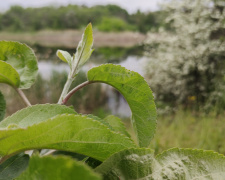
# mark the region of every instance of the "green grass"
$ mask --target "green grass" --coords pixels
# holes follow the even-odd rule
[[[175,147],[186,148],[192,148],[209,150],[213,150],[225,155],[225,142],[224,144],[225,136],[225,117],[221,115],[216,117],[216,116],[212,114],[208,115],[202,114],[194,114],[189,111],[181,111],[176,112],[176,114],[167,116],[158,116],[158,124],[155,137],[151,144],[151,148],[155,149],[156,154],[160,153],[165,150]]]

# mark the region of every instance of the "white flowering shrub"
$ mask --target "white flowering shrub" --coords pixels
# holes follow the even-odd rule
[[[169,12],[170,16],[167,18],[167,22],[172,24],[171,25],[173,32],[162,31],[156,38],[152,38],[151,33],[146,41],[147,53],[149,56],[146,67],[146,77],[154,92],[157,100],[162,102],[176,105],[181,104],[193,107],[212,107],[208,104],[221,104],[222,97],[224,96],[223,91],[225,91],[224,85],[225,39],[225,1],[201,0],[173,0],[163,6],[164,10]]]

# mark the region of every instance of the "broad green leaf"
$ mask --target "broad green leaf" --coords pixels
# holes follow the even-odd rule
[[[63,61],[69,64],[70,68],[71,66],[71,62],[72,58],[70,54],[66,51],[61,50],[57,50],[57,51],[56,55]]]
[[[0,60],[4,61],[12,66],[18,73],[20,77],[20,83],[19,88],[26,89],[30,87],[34,82],[35,81],[38,69],[37,60],[35,55],[34,54],[33,50],[26,45],[18,42],[8,41],[0,41]]]
[[[110,130],[114,130],[110,124],[106,121],[98,117],[91,114],[86,114],[88,115],[84,115],[86,116],[93,119],[98,121],[107,126]]]
[[[110,115],[105,118],[103,119],[108,123],[109,123],[113,130],[125,135],[129,137],[130,137],[130,135],[127,131],[125,126],[121,120],[121,119],[115,116],[111,115]]]
[[[19,87],[20,83],[20,78],[18,72],[9,64],[5,62],[0,60],[0,83],[5,83],[14,87]]]
[[[110,130],[109,128],[98,121],[92,119],[85,116],[69,114],[65,114],[61,115],[58,115],[40,123],[24,128],[4,129],[0,130],[0,156],[5,156],[19,152],[31,149],[54,149],[74,152],[92,157],[98,160],[103,161],[114,153],[127,148],[136,147],[134,143],[127,137],[121,134],[116,133]]]
[[[132,122],[140,147],[148,147],[150,142],[154,135],[156,127],[156,110],[152,92],[148,85],[142,76],[135,72],[127,70],[119,65],[106,64],[98,67],[93,68],[88,71],[88,80],[96,82],[102,82],[110,85],[117,89],[124,97],[127,101],[129,105],[132,112]]]
[[[29,159],[29,155],[27,155],[22,153],[11,157],[1,164],[0,165],[0,180],[9,180],[13,179],[18,176],[28,167]]]
[[[159,155],[154,158],[152,153],[146,149],[136,149],[124,150],[120,152],[115,154],[108,159],[98,167],[96,168],[96,172],[103,174],[104,178],[108,180],[112,179],[116,179],[120,176],[120,179],[131,179],[135,180],[142,179],[161,180],[166,179],[172,180],[189,179],[204,180],[208,179],[223,180],[225,176],[225,156],[219,154],[212,151],[197,150],[191,149],[183,149],[176,148],[166,151]]]
[[[153,179],[193,179],[204,180],[208,179],[223,180],[225,176],[225,156],[212,151],[199,150],[189,149],[183,149],[175,148],[164,152],[156,157],[156,162],[154,162],[154,167],[152,175]]]
[[[146,177],[152,172],[151,170],[151,166],[152,162],[154,159],[154,154],[153,150],[149,149],[143,149],[145,148],[141,149],[127,149],[120,152],[116,153],[109,158],[96,168],[95,171],[103,175],[104,179],[110,180],[113,179],[139,179],[144,178],[142,179],[147,179]]]
[[[71,114],[77,114],[74,110],[69,107],[63,105],[51,104],[38,104],[40,105],[36,105],[25,108],[17,112],[0,122],[0,129],[3,128],[7,128],[10,124],[15,125],[16,125],[17,128],[25,128],[34,124],[36,124],[46,120],[55,116],[59,114],[66,114],[64,113]]]
[[[73,63],[75,63],[78,68],[78,70],[85,64],[91,55],[93,51],[92,47],[93,45],[93,36],[92,27],[91,23],[89,23],[85,30],[84,35],[83,33],[82,38],[78,45],[77,50],[75,54],[75,58]]]
[[[89,115],[84,115],[86,116],[93,119],[98,121],[107,126],[109,129],[114,131],[125,135],[130,138],[130,136],[121,120],[117,117],[116,116],[110,115],[103,119],[100,118],[91,114],[87,114]]]
[[[27,170],[19,176],[16,180],[75,180],[73,179],[80,180],[101,180],[101,176],[94,172],[87,166],[80,162],[74,161],[73,159],[63,156],[59,156],[55,157],[49,156],[42,157],[36,156],[32,156],[30,160],[29,166]]]
[[[1,122],[4,118],[5,115],[6,103],[3,95],[0,90],[0,120]]]

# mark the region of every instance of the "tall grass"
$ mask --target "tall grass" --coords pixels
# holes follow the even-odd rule
[[[207,114],[209,115],[198,113],[198,114],[187,111],[181,110],[172,115],[166,116],[158,116],[158,124],[155,138],[154,138],[152,143],[151,148],[155,149],[155,153],[157,154],[167,149],[175,147],[186,148],[195,148],[209,150],[213,150],[225,155],[225,142],[224,144],[225,136],[225,117],[221,115],[217,116],[213,114]]]

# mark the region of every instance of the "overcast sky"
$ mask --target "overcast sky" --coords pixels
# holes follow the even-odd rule
[[[119,5],[127,10],[128,12],[133,13],[137,11],[139,9],[142,11],[146,12],[147,11],[157,10],[158,8],[158,3],[165,1],[166,0],[0,0],[0,11],[4,11],[10,8],[11,5],[19,5],[25,7],[38,7],[50,5],[54,5],[54,6],[71,4],[84,5],[91,6],[99,4],[103,5],[108,4],[115,4]]]

